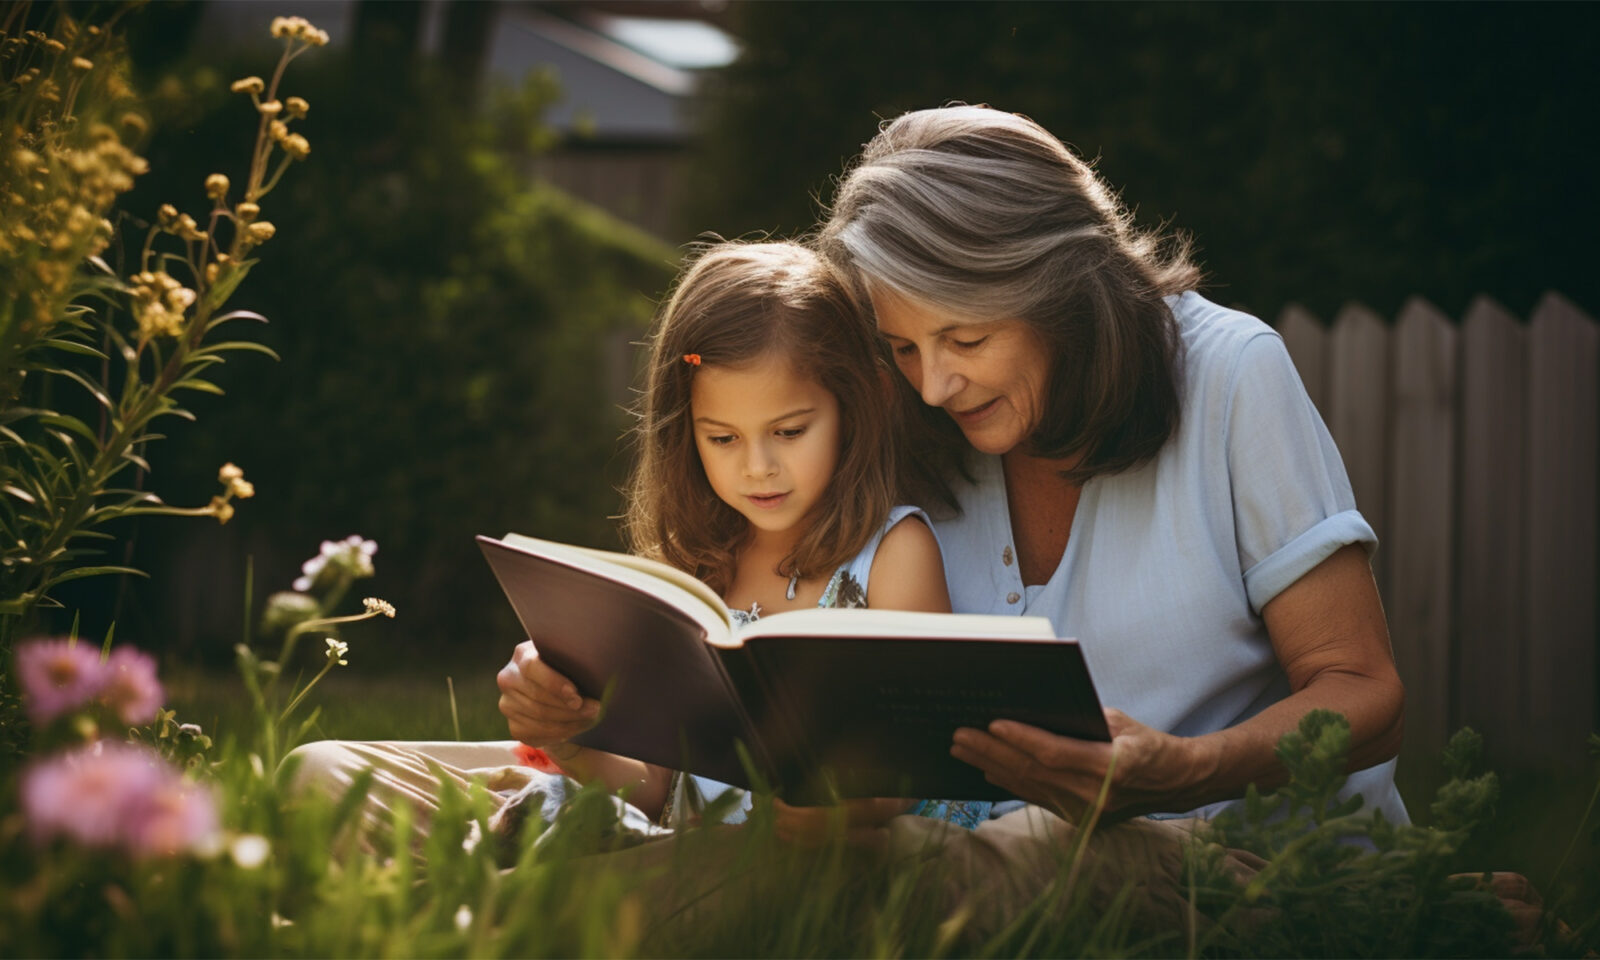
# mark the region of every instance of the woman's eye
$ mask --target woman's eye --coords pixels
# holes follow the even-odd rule
[[[736,438],[732,435],[713,435],[706,437],[707,441],[713,445],[720,446],[732,443]]]
[[[806,427],[795,427],[793,428],[784,428],[775,431],[776,436],[786,439],[792,439],[804,434]]]
[[[916,349],[914,344],[907,343],[899,345],[893,346],[893,352],[896,356],[903,357],[908,357],[914,353]]]
[[[988,339],[987,335],[974,340],[966,341],[953,339],[951,342],[958,348],[967,349],[975,348],[983,344]]]

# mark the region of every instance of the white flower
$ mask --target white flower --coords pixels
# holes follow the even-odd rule
[[[270,844],[265,837],[253,834],[245,834],[236,837],[230,846],[230,853],[235,863],[243,869],[256,869],[264,863],[270,852]]]
[[[473,912],[467,905],[462,904],[455,913],[454,918],[454,922],[457,929],[461,931],[465,931],[470,927],[473,917]]]
[[[368,613],[380,613],[389,618],[394,618],[396,614],[394,606],[386,601],[373,597],[368,597],[363,599],[363,603]]]
[[[326,638],[327,649],[326,654],[329,660],[333,660],[340,665],[349,664],[345,657],[349,649],[348,644],[332,637]]]

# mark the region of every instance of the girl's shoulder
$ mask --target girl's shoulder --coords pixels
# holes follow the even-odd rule
[[[915,506],[894,507],[884,528],[852,566],[862,587],[868,606],[880,609],[924,610],[945,613],[950,610],[941,554],[937,539],[925,513]]]

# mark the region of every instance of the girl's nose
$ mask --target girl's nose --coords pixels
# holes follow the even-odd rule
[[[773,455],[768,444],[759,442],[748,444],[744,467],[746,476],[752,478],[761,478],[773,476],[777,473],[777,459]]]

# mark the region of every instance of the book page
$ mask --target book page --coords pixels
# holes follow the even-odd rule
[[[684,572],[656,560],[619,552],[559,543],[508,532],[501,540],[507,545],[541,555],[552,557],[629,584],[656,596],[682,610],[705,626],[708,638],[715,642],[728,635],[732,627],[732,618],[726,606],[709,586]]]
[[[931,639],[955,639],[1056,640],[1055,632],[1049,620],[1041,617],[953,614],[861,609],[808,609],[782,612],[763,617],[726,642],[712,641],[720,646],[741,646],[743,642],[763,636],[805,636]]]

